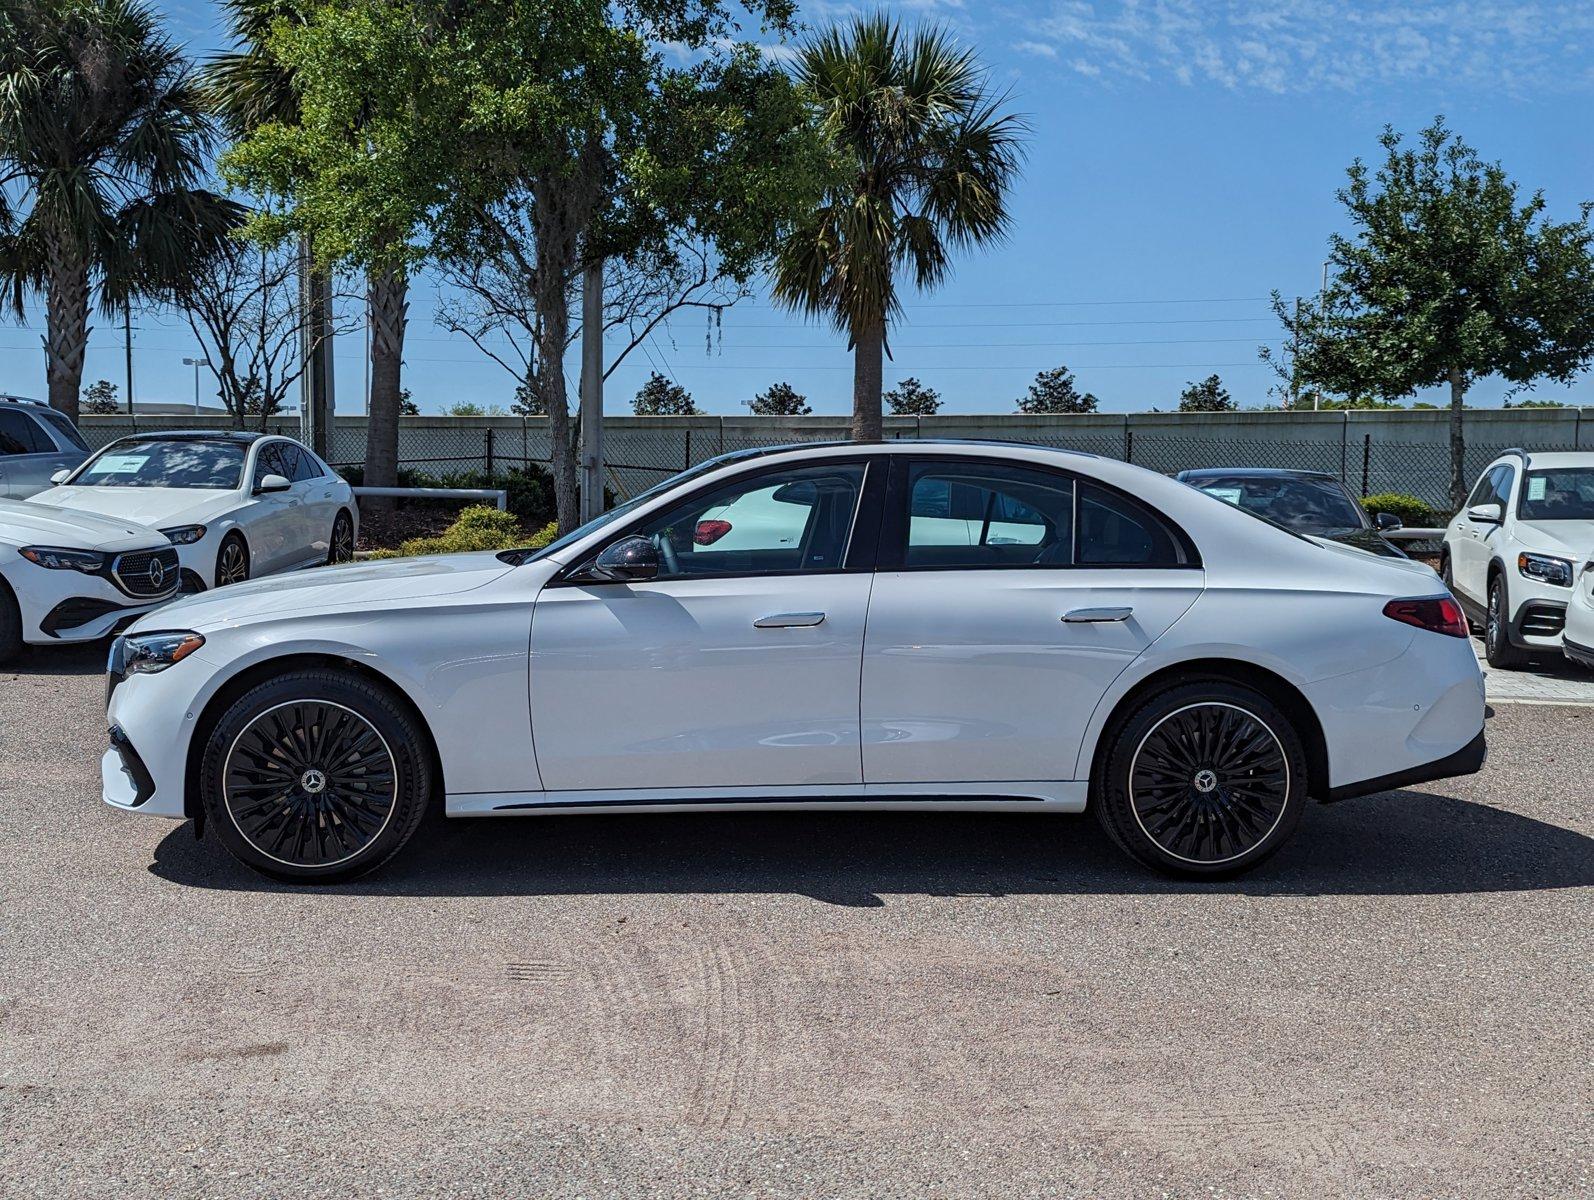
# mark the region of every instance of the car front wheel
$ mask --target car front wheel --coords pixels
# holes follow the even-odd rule
[[[1527,656],[1509,640],[1509,598],[1503,576],[1496,575],[1490,583],[1485,638],[1486,658],[1491,667],[1504,670],[1519,668],[1525,664]]]
[[[211,824],[228,850],[243,863],[268,876],[295,882],[333,882],[359,876],[383,864],[401,849],[417,828],[431,795],[432,773],[423,734],[408,711],[387,690],[353,673],[319,669],[290,672],[252,688],[227,707],[205,743],[201,771],[202,798]]]
[[[1302,740],[1286,715],[1262,693],[1235,683],[1213,680],[1172,686],[1141,701],[1111,732],[1093,783],[1091,803],[1111,840],[1135,859],[1164,873],[1192,877],[1221,878],[1247,871],[1274,853],[1296,830],[1304,809],[1308,779]]]

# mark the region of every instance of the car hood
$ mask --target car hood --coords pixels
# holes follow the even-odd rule
[[[238,493],[233,491],[181,488],[154,488],[68,485],[51,488],[27,498],[30,504],[67,507],[121,517],[155,528],[167,528],[184,524],[202,523],[237,503]]]
[[[44,545],[68,549],[89,549],[119,552],[163,547],[170,544],[165,536],[154,530],[126,520],[108,518],[99,514],[71,509],[36,506],[26,501],[0,500],[0,540],[21,545]]]
[[[418,602],[476,589],[514,569],[489,552],[411,558],[323,567],[235,584],[180,599],[138,622],[134,629],[184,628],[200,630],[262,619],[332,611],[366,611],[389,604]]]
[[[1569,558],[1578,564],[1594,556],[1594,520],[1519,521],[1515,525],[1515,540],[1521,548]]]

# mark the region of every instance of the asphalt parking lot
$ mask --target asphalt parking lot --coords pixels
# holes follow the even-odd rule
[[[1491,759],[1480,776],[1312,809],[1292,846],[1242,882],[1198,887],[1149,878],[1114,852],[1089,817],[872,815],[586,817],[431,825],[386,873],[344,889],[290,890],[251,876],[183,826],[111,812],[96,795],[102,734],[100,650],[32,654],[0,675],[0,819],[6,862],[0,908],[0,1193],[8,1197],[693,1196],[1571,1196],[1593,1188],[1594,707],[1498,703],[1489,728]]]

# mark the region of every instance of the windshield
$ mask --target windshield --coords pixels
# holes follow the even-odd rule
[[[1365,528],[1367,524],[1360,507],[1346,493],[1336,480],[1280,476],[1204,475],[1190,480],[1193,486],[1217,498],[1297,533],[1320,536]]]
[[[1572,467],[1566,468],[1531,470],[1526,474],[1518,508],[1518,517],[1527,520],[1594,520],[1594,467]]]
[[[155,488],[236,489],[240,484],[247,446],[238,442],[189,440],[130,439],[113,444],[88,463],[68,483],[73,486],[103,486]]]
[[[750,455],[757,451],[736,451],[706,461],[670,477],[557,539],[545,547],[522,554],[517,557],[517,563],[531,562],[551,555],[626,515],[660,495],[684,483],[704,475],[725,464]]]

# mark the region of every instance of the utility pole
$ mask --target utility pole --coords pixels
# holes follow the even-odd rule
[[[133,368],[132,349],[131,345],[130,300],[124,302],[124,342],[127,408],[130,415],[134,413]]]
[[[580,519],[584,523],[602,514],[604,510],[603,461],[603,286],[601,261],[586,268],[583,279],[582,367],[580,385]]]
[[[1293,411],[1298,405],[1299,399],[1299,384],[1298,361],[1299,355],[1298,351],[1291,356],[1290,390],[1288,408]],[[1300,335],[1301,298],[1297,296],[1294,309],[1296,337],[1298,343]]]
[[[301,319],[301,351],[304,367],[300,380],[301,400],[301,439],[320,457],[327,459],[334,411],[332,301],[330,278],[313,265],[309,239],[301,239],[299,260]]]

